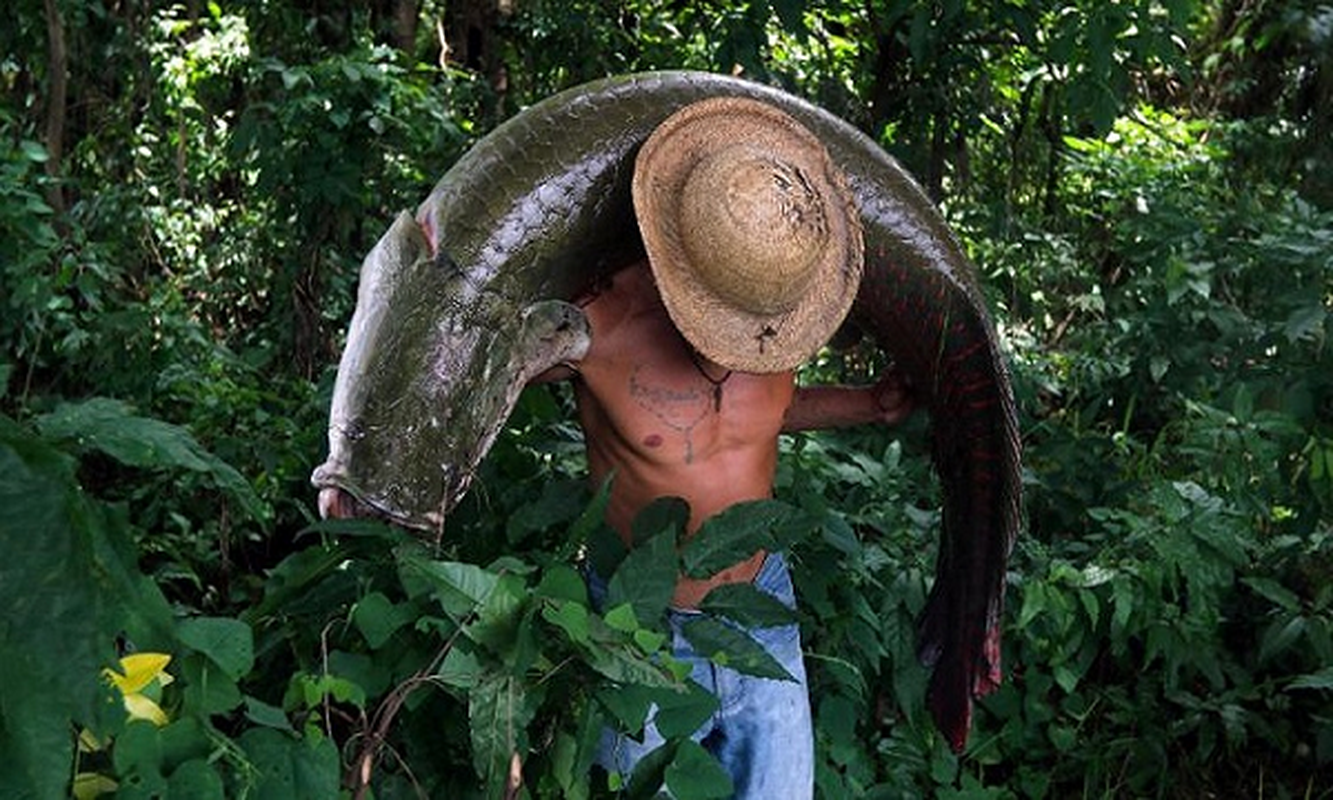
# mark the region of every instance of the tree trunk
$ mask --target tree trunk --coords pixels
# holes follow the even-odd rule
[[[59,214],[65,210],[64,196],[59,181],[65,131],[68,77],[68,55],[65,38],[64,22],[57,4],[57,0],[44,0],[44,6],[49,46],[48,62],[49,82],[45,126],[45,144],[49,157],[45,165],[46,172],[52,179],[46,188],[48,204]]]
[[[393,45],[406,56],[409,63],[415,61],[416,51],[416,37],[419,15],[419,5],[417,0],[397,0],[393,9]]]
[[[501,19],[515,13],[513,0],[463,0],[446,6],[445,23],[449,60],[486,77],[493,94],[484,111],[488,124],[493,124],[505,118],[505,99],[508,89],[508,76],[497,29]]]

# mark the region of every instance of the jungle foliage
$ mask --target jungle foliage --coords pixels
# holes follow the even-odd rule
[[[725,796],[728,782],[687,734],[712,701],[680,686],[658,627],[676,569],[706,570],[755,543],[787,544],[794,566],[816,718],[820,797],[1333,797],[1333,124],[1333,6],[1314,0],[1081,0],[653,3],[627,0],[417,2],[14,0],[0,29],[0,719],[0,786],[12,797],[500,797],[519,768],[527,797],[641,796],[663,778],[679,798]],[[1025,446],[1026,524],[1010,572],[1003,689],[981,703],[968,752],[955,758],[923,713],[925,673],[913,657],[913,622],[929,586],[939,514],[923,418],[896,430],[863,429],[784,438],[776,501],[739,508],[708,548],[677,545],[681,509],[665,502],[644,512],[631,556],[617,551],[598,520],[603,494],[585,483],[567,396],[529,390],[441,542],[424,542],[376,523],[317,522],[308,474],[323,457],[325,412],[361,259],[400,209],[413,208],[460,153],[506,116],[551,92],[606,74],[671,66],[739,72],[810,98],[865,129],[916,174],[945,210],[983,275],[1013,367]],[[653,701],[671,741],[633,777],[589,773],[590,750],[604,722],[636,730]],[[885,366],[876,352],[827,352],[803,378],[866,381]],[[723,625],[694,633],[731,663],[761,672],[775,667]],[[611,579],[606,613],[593,611],[576,566],[589,553]],[[742,590],[715,600],[722,616],[782,615]]]

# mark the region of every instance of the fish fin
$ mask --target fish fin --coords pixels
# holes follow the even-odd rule
[[[591,345],[591,330],[584,312],[574,304],[559,300],[543,300],[529,305],[522,311],[523,323],[520,339],[518,373],[523,384],[554,366],[582,360]]]

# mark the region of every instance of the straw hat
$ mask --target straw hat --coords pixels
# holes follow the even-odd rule
[[[845,318],[857,291],[863,268],[863,246],[860,219],[845,179],[817,138],[788,114],[764,103],[746,98],[714,98],[689,105],[664,121],[645,142],[637,158],[632,190],[636,214],[656,283],[673,323],[700,353],[726,368],[757,373],[793,369],[823,346]]]

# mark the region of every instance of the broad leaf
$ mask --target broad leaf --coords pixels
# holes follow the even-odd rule
[[[680,497],[668,496],[655,499],[637,513],[631,525],[632,537],[635,547],[639,547],[651,539],[660,535],[673,535],[685,530],[688,524],[690,512],[689,504]]]
[[[639,738],[657,693],[647,686],[632,684],[611,686],[597,693],[596,698],[610,713],[618,725],[619,730],[635,738]]]
[[[585,509],[585,482],[581,479],[550,480],[542,485],[540,497],[518,508],[507,520],[505,526],[506,536],[511,545],[521,542],[526,536],[578,518]]]
[[[395,604],[380,592],[370,592],[357,603],[352,612],[352,620],[372,650],[379,649],[401,627],[412,622],[416,617],[416,613],[411,604]]]
[[[586,607],[578,603],[565,601],[551,601],[543,606],[542,615],[544,619],[562,629],[574,644],[586,645],[590,643],[590,615]]]
[[[796,612],[771,595],[759,589],[753,583],[728,583],[717,586],[706,595],[700,605],[701,610],[730,619],[745,627],[772,627],[795,623]]]
[[[1333,689],[1333,667],[1327,667],[1316,672],[1299,676],[1288,683],[1286,689],[1311,689],[1328,690]]]
[[[213,617],[202,617],[182,620],[178,625],[177,634],[181,642],[206,655],[223,670],[226,675],[233,680],[239,680],[250,671],[254,663],[253,638],[250,627],[237,619]]]
[[[96,704],[106,697],[107,688],[97,680],[102,667],[113,662],[112,641],[119,621],[108,618],[107,572],[94,556],[94,540],[104,535],[102,518],[76,487],[71,460],[0,416],[0,585],[0,687],[0,752],[0,785],[17,796],[44,799],[64,797],[73,752],[69,724],[74,720],[91,720]]]
[[[690,736],[696,731],[718,710],[719,704],[717,696],[692,681],[685,681],[684,690],[664,691],[659,690],[653,693],[653,698],[657,705],[657,710],[653,722],[661,736],[668,738]]]
[[[251,774],[256,782],[248,796],[260,800],[322,800],[338,796],[341,776],[341,765],[336,747],[332,740],[326,738],[296,737],[271,728],[262,727],[248,730],[239,738],[239,743],[254,770]]]
[[[461,621],[483,604],[494,589],[498,581],[498,576],[475,565],[461,562],[437,561],[415,554],[408,554],[399,559],[400,579],[410,595],[415,596],[429,591],[454,621]]]
[[[188,761],[173,771],[168,781],[168,797],[187,797],[193,800],[223,800],[226,796],[222,780],[217,770],[210,761],[201,758]]]
[[[535,709],[530,706],[524,683],[510,675],[488,674],[469,692],[469,715],[474,767],[492,796],[496,796],[505,784],[513,755],[527,753],[527,725],[531,722]]]
[[[676,798],[709,798],[730,797],[735,789],[730,777],[715,758],[693,740],[685,739],[680,743],[675,756],[664,775],[666,786]]]
[[[679,740],[669,740],[641,758],[632,771],[626,796],[628,800],[643,800],[656,797],[664,782],[666,770],[673,761],[679,745]]]
[[[781,544],[775,534],[793,515],[794,507],[779,501],[766,499],[736,504],[706,520],[685,545],[681,553],[686,574],[696,578],[706,578],[751,556],[761,550],[773,550]]]
[[[617,568],[608,585],[606,605],[610,609],[627,602],[631,605],[639,622],[647,627],[656,627],[673,597],[679,569],[674,536],[664,532],[635,547]]]
[[[681,632],[698,653],[721,666],[728,667],[742,673],[767,678],[794,681],[794,677],[756,641],[741,631],[718,620],[708,617],[701,617],[685,621]]]
[[[586,583],[577,570],[565,564],[553,563],[544,570],[541,580],[534,593],[539,597],[569,601],[588,607],[588,593]]]
[[[179,468],[208,475],[215,485],[235,498],[253,519],[267,519],[268,511],[247,480],[232,467],[203,448],[186,429],[156,419],[135,415],[127,404],[110,398],[92,398],[79,403],[60,405],[52,412],[37,419],[37,426],[45,436],[74,443],[82,450],[98,450],[126,465],[147,468]]]

